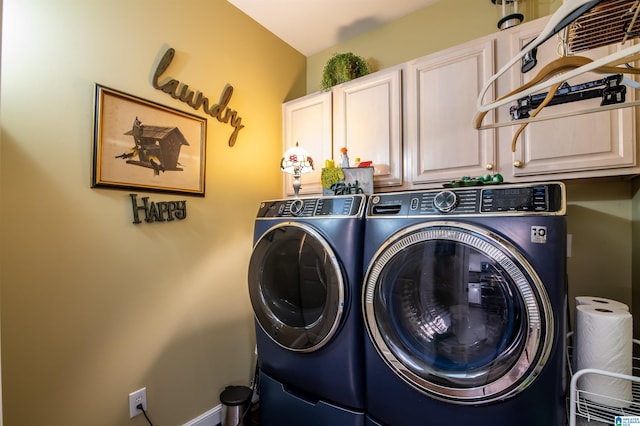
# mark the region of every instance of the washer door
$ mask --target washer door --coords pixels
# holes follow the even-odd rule
[[[393,236],[378,251],[370,264],[365,278],[364,313],[368,333],[379,354],[396,374],[422,392],[448,402],[464,404],[480,404],[507,398],[516,394],[532,383],[548,359],[553,339],[553,317],[549,300],[541,281],[531,266],[511,244],[483,228],[456,222],[430,222],[409,228]]]
[[[333,250],[322,236],[311,227],[303,223],[287,222],[273,227],[261,237],[255,246],[250,260],[248,281],[250,298],[257,321],[266,334],[279,345],[292,351],[309,352],[319,349],[327,343],[337,330],[342,315],[345,297],[343,274]]]

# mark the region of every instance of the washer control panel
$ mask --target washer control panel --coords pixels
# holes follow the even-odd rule
[[[437,190],[418,191],[374,194],[370,196],[367,212],[368,217],[385,216],[389,217],[430,215],[434,216],[451,215],[512,215],[547,214],[564,215],[566,211],[565,190],[564,184],[560,182],[549,182],[536,184],[512,184],[456,188]]]
[[[360,194],[358,195],[336,196],[312,198],[299,198],[267,201],[261,202],[257,217],[262,218],[293,217],[363,216],[366,197]]]

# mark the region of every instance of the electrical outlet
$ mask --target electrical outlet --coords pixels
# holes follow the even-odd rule
[[[129,394],[130,419],[140,414],[142,414],[142,410],[138,409],[137,406],[142,403],[142,406],[145,411],[147,410],[146,387],[145,387]]]

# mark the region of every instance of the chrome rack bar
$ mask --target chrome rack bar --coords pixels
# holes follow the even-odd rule
[[[613,104],[596,107],[573,111],[540,116],[513,121],[513,120],[482,125],[476,129],[480,130],[492,129],[509,126],[520,125],[526,123],[538,122],[543,121],[574,116],[613,110],[618,109],[640,106],[640,100],[635,100],[637,101],[626,102],[618,104]]]
[[[601,79],[574,85],[572,86],[565,82],[556,92],[547,106],[557,105],[572,102],[600,97],[602,97],[601,106],[621,103],[625,101],[626,87],[621,84],[623,78],[622,74],[614,74]],[[520,120],[530,117],[529,112],[537,108],[548,96],[548,92],[531,95],[518,99],[517,104],[510,107],[509,112],[513,120]]]

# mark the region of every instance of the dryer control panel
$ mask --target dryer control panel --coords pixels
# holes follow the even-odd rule
[[[564,215],[566,211],[565,188],[562,182],[548,182],[546,183],[499,185],[453,188],[448,189],[375,194],[371,195],[367,211],[367,217],[389,217],[430,215],[434,216],[447,215],[533,215],[537,214],[552,215]]]
[[[257,218],[296,217],[319,217],[338,216],[342,217],[347,216],[362,216],[364,209],[366,197],[361,195],[356,195],[325,197],[309,198],[301,198],[267,201],[261,202]]]

